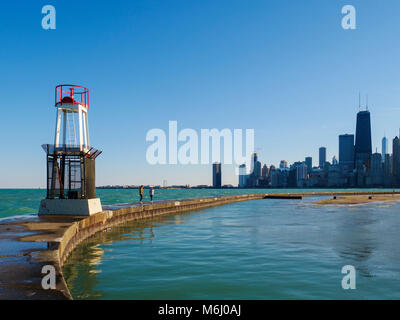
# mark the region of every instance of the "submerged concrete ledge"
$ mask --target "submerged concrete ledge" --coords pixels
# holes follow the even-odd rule
[[[85,218],[69,216],[40,216],[36,215],[5,219],[0,222],[0,299],[72,299],[62,274],[62,267],[68,257],[78,244],[98,232],[126,222],[144,219],[150,219],[154,217],[168,214],[202,209],[242,201],[262,199],[268,194],[265,193],[250,194],[177,200],[161,201],[141,204],[135,203],[109,205],[103,206],[103,211]],[[316,197],[338,195],[383,195],[400,194],[399,192],[321,192],[311,193],[276,193],[275,195],[290,197],[303,196]],[[44,290],[41,285],[43,275],[41,271],[44,265],[53,265],[56,270],[56,290]]]
[[[394,193],[389,194],[372,194],[364,195],[366,194],[360,195],[342,195],[337,197],[335,196],[328,199],[324,199],[312,202],[313,204],[320,205],[334,205],[338,206],[349,205],[362,205],[370,203],[380,203],[393,202],[400,201],[400,194]]]

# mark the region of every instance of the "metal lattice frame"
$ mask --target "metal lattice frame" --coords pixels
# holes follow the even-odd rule
[[[89,152],[85,153],[79,150],[79,147],[67,147],[63,146],[55,148],[54,145],[42,145],[47,154],[47,199],[86,199],[95,197],[95,172],[94,167],[97,156],[102,152],[93,148]]]

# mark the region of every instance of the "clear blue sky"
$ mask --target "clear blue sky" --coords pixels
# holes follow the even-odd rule
[[[295,0],[242,0],[50,1],[3,1],[0,6],[0,66],[1,126],[0,187],[36,187],[45,185],[45,154],[39,146],[43,143],[52,143],[55,123],[54,88],[59,83],[72,83],[87,86],[92,94],[89,118],[92,145],[105,151],[97,160],[97,184],[161,184],[165,178],[169,184],[211,184],[211,166],[151,166],[145,161],[146,133],[151,128],[167,129],[169,120],[177,120],[180,129],[222,128],[254,128],[256,145],[262,162],[277,165],[282,158],[292,162],[311,156],[316,164],[319,146],[326,146],[328,159],[338,155],[338,134],[354,133],[359,91],[363,94],[368,93],[372,123],[373,149],[380,151],[380,141],[385,131],[390,141],[398,132],[400,125],[400,44],[400,0],[364,0],[360,1],[318,0],[299,1]],[[341,7],[350,3],[357,8],[357,30],[342,30],[341,25]],[[48,31],[41,29],[41,7],[46,4],[54,5],[57,13],[57,29]],[[237,184],[237,178],[230,167],[223,167],[223,183]]]

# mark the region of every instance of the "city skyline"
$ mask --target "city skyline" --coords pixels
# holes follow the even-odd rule
[[[339,161],[335,155],[330,163],[326,157],[326,147],[319,147],[318,166],[312,166],[312,157],[306,156],[304,161],[297,161],[289,165],[286,160],[281,160],[278,168],[271,164],[269,168],[265,163],[261,172],[261,163],[258,159],[258,153],[253,153],[250,173],[247,173],[245,164],[240,166],[238,184],[238,188],[252,188],[256,187],[275,188],[321,188],[329,187],[340,188],[381,187],[392,188],[400,186],[400,135],[393,138],[392,153],[388,149],[387,136],[382,137],[382,148],[379,154],[377,149],[372,153],[371,124],[371,115],[367,106],[363,111],[360,104],[356,119],[356,127],[355,134],[344,133],[339,135]]]
[[[91,94],[90,121],[91,143],[104,152],[96,165],[98,185],[162,185],[165,179],[169,185],[211,185],[210,165],[152,165],[146,162],[146,133],[153,128],[168,129],[168,121],[178,121],[179,129],[192,128],[198,132],[203,128],[254,129],[256,150],[262,163],[278,165],[282,158],[291,163],[310,155],[317,164],[319,146],[326,146],[328,160],[338,153],[338,134],[355,132],[354,114],[358,111],[359,91],[365,106],[365,95],[369,93],[369,109],[373,114],[372,149],[380,148],[383,135],[389,137],[389,150],[400,125],[400,81],[398,77],[400,48],[396,41],[400,23],[395,13],[400,11],[400,2],[389,0],[383,6],[373,1],[353,1],[357,11],[357,30],[344,30],[341,25],[343,2],[310,0],[306,2],[270,1],[255,0],[245,5],[239,0],[203,1],[201,5],[189,1],[166,3],[150,0],[144,4],[139,1],[115,1],[112,5],[93,1],[56,3],[57,25],[56,30],[43,30],[41,26],[41,5],[32,2],[23,7],[13,2],[2,3],[0,13],[2,44],[0,59],[2,70],[1,104],[4,111],[1,118],[2,154],[0,158],[0,188],[45,187],[45,156],[40,146],[52,138],[54,131],[54,87],[62,83],[73,83],[89,88]],[[238,184],[234,166],[222,164],[223,184]],[[83,50],[66,50],[65,44],[74,35],[75,47]],[[29,161],[17,156],[22,150],[29,155]]]

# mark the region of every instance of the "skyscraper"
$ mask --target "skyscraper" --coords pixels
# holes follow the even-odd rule
[[[262,175],[262,170],[261,163],[260,161],[256,161],[254,165],[254,177],[257,179],[261,177]]]
[[[264,166],[262,168],[262,174],[261,174],[263,178],[267,178],[269,171],[268,167],[265,163]]]
[[[305,162],[302,162],[296,166],[296,185],[299,187],[303,187],[307,178],[307,166]]]
[[[216,188],[221,188],[222,183],[221,182],[221,163],[214,163],[213,166],[213,187]]]
[[[262,162],[258,161],[258,154],[256,153],[255,152],[252,156],[252,175],[257,179],[261,177],[261,163]]]
[[[378,186],[382,185],[383,181],[383,171],[382,158],[381,154],[377,153],[373,153],[371,156],[371,166],[370,173],[372,181],[371,182],[373,186]]]
[[[239,180],[238,187],[241,188],[245,188],[247,185],[247,177],[246,166],[247,165],[243,164],[239,166]]]
[[[312,170],[312,157],[306,157],[305,160],[305,162],[307,166],[307,173],[310,173]]]
[[[320,147],[319,150],[319,166],[320,168],[324,168],[324,167],[326,160],[326,148],[324,147]]]
[[[361,162],[369,168],[369,164],[372,152],[371,133],[370,111],[361,111],[357,113],[356,131],[355,152],[355,162]]]
[[[342,173],[347,173],[353,171],[354,167],[354,135],[352,134],[342,134],[344,135],[339,135],[339,163],[340,169]]]
[[[387,187],[392,187],[392,158],[390,154],[385,154],[385,160],[383,164],[384,176],[384,186]]]
[[[257,161],[258,161],[258,155],[257,153],[253,153],[252,155],[251,164],[251,170],[250,174],[253,174],[254,176],[254,173]]]
[[[392,163],[392,167],[393,181],[395,185],[398,185],[400,181],[400,139],[396,136],[393,140],[393,146]]]
[[[388,148],[387,139],[386,137],[383,137],[382,142],[382,162],[385,162],[385,156],[388,152]]]

